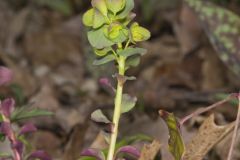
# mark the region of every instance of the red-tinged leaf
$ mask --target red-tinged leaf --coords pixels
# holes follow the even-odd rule
[[[116,153],[116,157],[119,156],[117,155],[121,153],[131,155],[137,158],[141,157],[140,156],[140,154],[139,150],[132,146],[124,146],[120,148],[119,148]]]
[[[168,140],[169,145],[169,149],[173,156],[174,156],[175,160],[181,160],[185,151],[185,146],[182,137],[180,128],[180,124],[175,116],[171,113],[165,112],[167,111],[160,110],[159,113],[160,115],[166,123],[168,127],[169,133],[169,142]]]
[[[51,158],[45,151],[39,150],[40,151],[36,151],[31,154],[27,159],[28,160],[33,160],[37,159],[44,160],[51,160]]]
[[[137,98],[135,97],[133,97],[127,94],[123,94],[121,108],[121,113],[126,113],[133,109],[135,107],[137,100]]]
[[[8,118],[10,117],[12,112],[14,111],[15,107],[15,103],[14,99],[10,98],[6,99],[0,104],[0,111],[4,116]]]
[[[0,85],[4,85],[10,83],[13,78],[13,74],[11,70],[5,67],[1,66],[0,67]]]
[[[20,156],[22,156],[24,147],[23,143],[18,140],[14,141],[13,141],[11,145],[11,147],[17,151]]]
[[[103,152],[97,149],[90,148],[85,150],[81,153],[82,158],[83,157],[93,157],[97,159],[98,160],[105,160],[105,156]]]
[[[109,120],[108,119],[99,108],[98,110],[94,111],[91,115],[91,119],[98,125],[106,132],[108,133],[112,133],[113,127],[113,125],[111,121]]]
[[[7,137],[10,139],[11,139],[12,135],[11,128],[11,124],[8,122],[1,122],[0,129],[0,133],[2,133]]]
[[[91,115],[91,119],[96,122],[106,123],[110,123],[110,119],[109,121],[108,119],[99,108],[98,110],[94,111]]]
[[[99,81],[100,84],[109,88],[110,88],[114,93],[116,89],[114,88],[108,78],[101,78]]]
[[[30,123],[28,123],[24,125],[21,129],[19,133],[19,135],[23,135],[24,134],[33,132],[37,131],[37,129],[34,124]]]

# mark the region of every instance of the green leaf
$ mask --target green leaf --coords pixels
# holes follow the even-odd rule
[[[30,151],[32,148],[32,146],[30,142],[22,135],[18,137],[18,140],[23,143],[27,151]]]
[[[181,160],[185,151],[185,146],[183,141],[181,132],[180,128],[180,124],[175,116],[171,113],[165,112],[167,111],[160,110],[159,113],[162,118],[166,123],[168,127],[169,133],[169,139],[168,143],[169,145],[169,149],[173,156],[174,156],[175,160]]]
[[[126,0],[106,0],[106,2],[108,9],[114,13],[116,16],[116,12],[117,13],[122,10],[123,10],[123,9],[126,5]]]
[[[117,149],[123,146],[131,145],[137,142],[142,142],[146,141],[147,142],[151,142],[152,140],[152,138],[146,135],[142,134],[136,134],[138,135],[134,135],[126,138],[122,138],[116,145],[116,149]]]
[[[1,113],[0,116],[0,123],[3,122],[3,118]]]
[[[92,2],[91,3],[94,8],[98,9],[99,12],[105,16],[107,16],[108,10],[107,11],[106,1],[104,0],[92,0]]]
[[[113,23],[108,27],[107,32],[107,37],[112,40],[113,39],[117,38],[120,34],[120,32],[123,28],[121,24],[119,23]]]
[[[90,9],[84,13],[83,17],[82,20],[83,18],[83,23],[84,25],[89,27],[93,26],[94,11],[93,7],[92,9]]]
[[[120,12],[117,16],[117,18],[122,19],[122,18],[126,18],[131,11],[134,7],[134,1],[132,0],[126,0],[126,5],[123,11]]]
[[[102,26],[105,22],[105,18],[104,17],[98,10],[94,9],[93,24],[93,28],[96,29]]]
[[[98,110],[94,111],[91,115],[91,120],[93,120],[103,131],[104,135],[106,139],[107,141],[110,133],[111,134],[113,130],[114,125],[113,124],[103,113],[99,108]]]
[[[0,134],[0,142],[4,142],[5,139],[5,135],[1,133]]]
[[[106,48],[98,50],[100,49],[94,49],[94,51],[96,55],[101,57],[106,55],[112,50],[111,47],[108,47]]]
[[[128,36],[128,30],[124,29],[123,29],[118,32],[120,33],[119,36],[114,39],[110,39],[114,42],[117,43],[121,43],[127,40]]]
[[[13,91],[15,95],[15,99],[17,100],[17,104],[23,104],[25,99],[24,94],[22,87],[17,84],[11,84],[10,87],[12,91]]]
[[[8,158],[12,157],[11,154],[7,153],[0,153],[0,158]]]
[[[135,67],[139,65],[140,63],[140,56],[131,56],[133,57],[129,57],[126,61],[126,68],[133,67]]]
[[[108,119],[99,108],[98,110],[94,111],[91,115],[91,119],[96,122],[104,123],[108,124],[106,123],[111,123],[109,119],[108,121]]]
[[[131,96],[127,94],[123,94],[121,108],[121,113],[125,113],[128,112],[135,107],[137,100],[137,98],[135,97],[131,97]]]
[[[124,76],[127,81],[132,81],[136,80],[136,77],[132,76]]]
[[[137,54],[143,55],[147,53],[147,50],[142,48],[130,48],[129,46],[129,48],[122,50],[116,53],[119,55],[126,57],[126,58]]]
[[[129,32],[128,29],[127,29],[122,25],[118,23],[112,23],[109,27],[104,29],[104,32],[105,36],[113,42],[116,43],[121,43],[125,41],[126,41],[129,36]]]
[[[240,17],[236,14],[228,10],[216,5],[213,3],[207,1],[195,0],[185,0],[189,7],[193,9],[196,13],[198,15],[199,19],[202,24],[207,35],[222,61],[225,63],[228,68],[238,76],[240,75],[240,55],[239,57],[240,49],[240,43],[239,39],[240,35]]]
[[[113,42],[106,38],[104,34],[104,29],[108,26],[104,26],[96,30],[89,31],[88,34],[88,39],[90,43],[92,46],[93,47],[97,49],[102,49],[106,47],[109,47],[114,44]]]
[[[44,116],[52,116],[53,114],[53,113],[48,111],[36,108],[28,108],[28,106],[24,106],[16,109],[15,110],[11,116],[11,121],[14,122],[21,120],[35,117]]]
[[[96,158],[90,157],[82,157],[77,160],[96,160]]]
[[[105,56],[105,57],[94,61],[93,64],[94,65],[102,65],[115,60],[116,59],[114,55],[109,55]]]

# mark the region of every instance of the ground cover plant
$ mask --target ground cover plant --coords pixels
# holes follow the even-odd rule
[[[35,132],[37,129],[32,123],[25,123],[19,130],[15,130],[13,126],[13,124],[24,119],[28,119],[34,117],[52,115],[52,113],[42,110],[40,110],[36,108],[30,108],[30,106],[23,106],[19,109],[20,108],[16,108],[15,100],[12,98],[7,98],[3,100],[2,99],[0,106],[0,138],[2,142],[6,139],[10,142],[10,146],[12,151],[12,155],[11,153],[0,153],[0,159],[3,160],[18,160],[29,159],[27,160],[34,159],[49,160],[51,159],[49,155],[45,152],[41,150],[35,151],[31,151],[31,144],[25,139],[25,135],[29,133]],[[11,81],[13,77],[13,74],[11,70],[5,67],[0,67],[0,85],[7,85],[12,82]]]
[[[105,70],[113,70],[117,72],[112,75],[112,79],[106,78],[100,78],[99,84],[105,87],[113,97],[114,107],[110,107],[110,112],[106,113],[103,107],[98,108],[90,114],[91,120],[103,130],[100,132],[101,138],[96,137],[95,141],[104,141],[105,147],[94,147],[82,146],[82,142],[84,137],[81,131],[87,132],[87,120],[82,120],[84,125],[74,124],[72,119],[65,119],[69,113],[76,119],[83,115],[75,115],[77,108],[72,112],[56,112],[55,116],[64,122],[59,126],[53,123],[50,128],[42,127],[46,130],[55,130],[55,135],[63,139],[57,147],[69,154],[59,157],[68,160],[74,159],[85,160],[130,160],[134,159],[143,160],[152,160],[161,159],[168,160],[166,157],[159,154],[165,146],[162,142],[157,139],[151,138],[146,135],[141,135],[131,136],[127,138],[120,138],[120,120],[127,117],[124,115],[130,114],[132,110],[144,110],[145,108],[137,108],[142,100],[137,98],[138,92],[125,93],[127,90],[138,81],[131,69],[142,68],[140,64],[149,51],[141,44],[150,39],[151,35],[150,31],[137,22],[137,16],[133,11],[138,2],[133,0],[91,0],[91,7],[82,15],[82,21],[87,31],[87,39],[91,46],[91,53],[95,52],[95,59],[93,65],[98,67],[106,65],[112,66]],[[209,152],[226,137],[231,136],[231,142],[228,151],[227,157],[219,157],[228,160],[234,159],[234,151],[238,146],[235,144],[237,140],[240,117],[240,98],[239,93],[219,94],[219,90],[216,94],[212,92],[213,96],[219,100],[211,105],[204,108],[198,109],[187,115],[178,118],[175,113],[176,108],[169,112],[161,107],[154,111],[164,121],[168,131],[164,130],[168,135],[168,145],[167,147],[172,159],[179,160],[203,160]],[[200,23],[212,46],[221,60],[236,77],[240,74],[239,55],[239,37],[240,33],[239,29],[240,19],[236,14],[209,1],[193,0],[184,0],[182,5],[189,9],[187,13],[193,12],[197,18],[194,20]],[[1,142],[8,142],[9,146],[10,152],[0,152],[0,160],[10,159],[17,160],[47,160],[54,159],[48,154],[52,154],[52,150],[39,150],[31,147],[31,142],[28,138],[28,134],[37,131],[36,126],[32,123],[25,121],[30,118],[36,118],[40,116],[52,116],[51,112],[25,105],[21,99],[21,106],[14,99],[3,96],[0,102],[0,138]],[[220,125],[216,124],[213,113],[202,120],[199,129],[191,139],[186,140],[182,131],[187,123],[199,116],[229,103],[234,107],[237,106],[238,110],[235,122]],[[37,5],[43,5],[62,13],[65,17],[74,13],[69,2],[67,0],[60,3],[52,1],[42,1]],[[75,101],[68,97],[75,97],[80,98],[85,96],[86,92],[79,91],[76,95],[68,85],[61,93],[55,93],[65,107]],[[11,88],[11,83],[14,76],[11,70],[2,66],[0,68],[0,86]],[[151,21],[147,13],[149,9],[153,8],[153,1],[144,1],[144,4],[148,4],[148,7],[141,6],[146,13],[144,13],[146,21]],[[45,81],[46,68],[41,68],[36,71],[37,77],[43,75]],[[56,104],[56,101],[47,101],[50,96],[48,89],[47,92],[43,92],[48,105]],[[92,83],[81,83],[81,87],[94,90]],[[55,142],[54,136],[47,135],[45,139]],[[65,77],[56,82],[62,85],[64,80],[72,77],[64,76]],[[69,129],[66,124],[68,123],[76,125],[73,129]],[[174,79],[172,87],[181,88],[178,83],[174,84]],[[21,97],[22,96],[15,87],[14,93]],[[178,21],[174,23],[176,28],[182,25]],[[215,1],[225,5],[228,1]],[[61,127],[65,129],[69,133],[62,133]],[[195,46],[192,50],[197,50],[199,46]],[[59,29],[53,32],[59,34]],[[140,146],[134,142],[141,142]],[[68,25],[63,25],[63,28],[68,27]],[[151,102],[153,96],[149,96]],[[53,75],[54,79],[59,76]],[[8,58],[3,60],[9,62]],[[47,89],[52,85],[48,84]],[[154,13],[149,11],[149,15]],[[54,89],[59,88],[54,85]],[[78,2],[72,1],[71,4]],[[154,39],[157,35],[153,34]],[[161,72],[165,72],[164,68]],[[161,101],[165,100],[160,98]]]
[[[130,68],[133,61],[138,63],[133,65],[134,67],[140,62],[139,57],[147,52],[145,49],[133,47],[136,43],[146,40],[150,38],[150,32],[135,22],[131,22],[136,15],[130,11],[134,8],[134,1],[117,0],[113,1],[109,0],[91,0],[92,8],[83,15],[83,21],[84,25],[91,28],[88,32],[88,39],[96,54],[99,58],[94,61],[94,65],[101,65],[110,62],[115,61],[119,72],[112,77],[117,78],[117,89],[114,88],[107,79],[103,79],[101,82],[110,87],[116,95],[113,119],[112,121],[108,120],[101,110],[97,110],[92,114],[91,118],[98,123],[105,123],[109,129],[109,149],[107,153],[107,157],[106,159],[104,153],[99,150],[90,149],[83,151],[82,156],[92,156],[102,160],[105,159],[110,160],[117,159],[118,152],[124,152],[132,154],[139,159],[140,154],[137,150],[130,146],[121,147],[115,154],[115,148],[118,132],[119,121],[121,114],[130,111],[135,106],[137,99],[127,94],[123,94],[123,87],[125,82],[129,80],[134,80],[137,78],[133,77],[125,76],[125,71]],[[202,159],[206,152],[202,153],[200,152],[196,155],[189,153],[185,154],[185,146],[181,134],[181,126],[188,120],[193,117],[216,107],[234,97],[234,94],[224,100],[202,110],[197,111],[190,115],[184,118],[180,121],[172,114],[161,110],[159,113],[169,127],[169,150],[176,160],[187,159]],[[236,36],[239,40],[237,29],[238,25],[230,27],[228,23],[223,27],[210,24],[211,25],[206,27],[207,31],[213,29],[213,34],[208,32],[213,43],[222,55],[221,57],[225,60],[226,55],[226,51],[234,52],[234,47],[235,39],[231,39]],[[196,12],[200,12],[200,18],[206,21],[217,14],[225,14],[233,19],[232,22],[239,21],[239,18],[229,12],[215,6],[210,3],[205,3],[198,1],[186,0],[185,2],[196,10]],[[228,158],[230,160],[232,156],[232,152],[237,132],[240,114],[238,114],[235,126],[235,129]],[[221,138],[225,136],[231,129],[214,139],[215,140],[209,139],[209,143],[214,143],[204,150],[208,150]],[[229,34],[237,34],[232,36],[223,36],[226,32]],[[228,27],[228,32],[222,28]],[[222,50],[223,46],[227,51]],[[219,17],[219,21],[222,21],[221,17]],[[202,145],[199,141],[197,145]],[[217,20],[216,23],[220,23]],[[220,27],[215,29],[214,27]]]

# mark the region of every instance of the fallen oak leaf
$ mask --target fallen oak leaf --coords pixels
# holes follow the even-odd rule
[[[214,115],[212,115],[206,119],[201,126],[198,132],[190,142],[186,145],[186,149],[185,153],[183,157],[183,160],[202,160],[207,153],[220,141],[233,130],[235,122],[224,126],[217,126],[214,121]]]
[[[154,159],[159,151],[161,146],[160,142],[156,140],[154,140],[151,144],[147,145],[146,144],[144,145],[140,155],[140,158],[137,160],[154,160]]]

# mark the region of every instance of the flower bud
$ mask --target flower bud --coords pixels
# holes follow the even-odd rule
[[[106,0],[107,8],[115,14],[122,10],[123,10],[123,9],[126,5],[126,0]]]
[[[109,26],[108,31],[108,37],[109,39],[113,39],[117,38],[120,34],[120,31],[124,28],[118,23],[113,23]]]
[[[99,49],[94,49],[94,51],[96,55],[101,57],[107,55],[107,53],[111,50],[110,46],[109,48]]]
[[[104,16],[107,16],[108,11],[107,8],[105,0],[92,0],[91,5],[92,3],[92,6],[99,10]]]
[[[138,25],[140,24],[136,23],[133,23],[131,27],[130,28],[132,41],[134,42],[138,42],[148,40],[150,37],[151,36],[149,31],[145,28]]]

